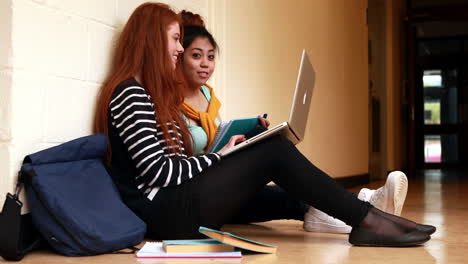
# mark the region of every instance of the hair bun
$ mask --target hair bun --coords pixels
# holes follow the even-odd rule
[[[205,24],[202,18],[199,14],[195,14],[189,11],[183,10],[180,12],[180,16],[182,20],[182,22],[184,27],[189,26],[196,26],[205,27]]]

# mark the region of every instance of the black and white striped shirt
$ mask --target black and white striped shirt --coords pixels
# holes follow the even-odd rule
[[[114,93],[109,104],[111,122],[127,150],[138,173],[135,177],[138,189],[143,192],[148,199],[152,200],[160,188],[163,187],[179,185],[195,176],[221,159],[217,153],[211,153],[204,155],[188,157],[183,152],[183,147],[174,153],[168,151],[168,148],[164,139],[162,130],[156,118],[154,107],[150,96],[143,87],[133,84],[119,86]],[[177,125],[177,131],[173,131],[169,125],[169,133],[175,141],[174,133],[178,133],[180,139],[180,129]],[[180,146],[183,146],[183,142],[179,140]]]

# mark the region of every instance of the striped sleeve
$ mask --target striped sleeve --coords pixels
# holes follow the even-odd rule
[[[205,155],[188,157],[184,154],[180,153],[170,153],[163,137],[163,133],[159,123],[156,120],[154,108],[149,96],[144,88],[137,86],[130,86],[117,89],[114,94],[109,106],[112,124],[116,130],[128,151],[137,170],[136,181],[139,189],[152,198],[155,188],[179,185],[195,176],[221,159],[217,153],[210,153]],[[170,135],[174,138],[175,132],[180,136],[179,128],[177,126],[177,131],[169,130]],[[183,146],[183,142],[179,140],[180,146]]]

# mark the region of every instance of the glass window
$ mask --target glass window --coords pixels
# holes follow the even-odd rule
[[[447,70],[434,69],[430,70],[426,70],[423,72],[424,106],[424,124],[427,125],[454,124],[458,124],[458,104],[457,71],[448,69]]]
[[[459,161],[458,156],[458,135],[454,134],[444,134],[440,135],[425,135],[424,146],[424,159],[426,163],[455,163]]]
[[[418,41],[418,56],[447,55],[452,55],[457,54],[461,52],[461,44],[460,40],[448,39],[439,39],[435,40],[422,40]]]
[[[425,120],[424,124],[429,125],[440,124],[440,100],[426,100],[424,103],[424,120]]]
[[[447,6],[455,4],[466,4],[466,0],[442,0],[444,1],[438,0],[411,0],[411,7],[414,8],[433,7],[443,6]]]
[[[458,38],[461,36],[466,36],[468,32],[468,21],[427,21],[425,22],[420,22],[415,24],[416,30],[416,35],[418,39],[425,38],[434,38],[449,37]]]
[[[425,162],[428,163],[440,163],[441,161],[441,152],[442,154],[441,147],[441,139],[440,135],[426,135],[425,137],[424,150],[424,154]]]
[[[425,70],[423,76],[423,85],[425,88],[428,87],[435,87],[439,88],[442,87],[442,81],[441,70]]]
[[[465,66],[463,70],[463,74],[461,80],[462,78],[461,83],[462,91],[466,99],[467,98],[468,100],[468,66]]]

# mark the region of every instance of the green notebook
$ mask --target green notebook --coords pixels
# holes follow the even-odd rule
[[[219,125],[212,145],[210,148],[209,152],[217,152],[227,144],[232,136],[241,134],[244,135],[249,132],[253,130],[259,123],[258,117],[249,118],[235,119],[229,121],[223,122]]]
[[[199,228],[199,232],[211,238],[219,241],[225,244],[233,246],[240,249],[254,252],[265,253],[276,253],[277,246],[259,242],[235,235],[230,233],[212,229],[200,226]]]

